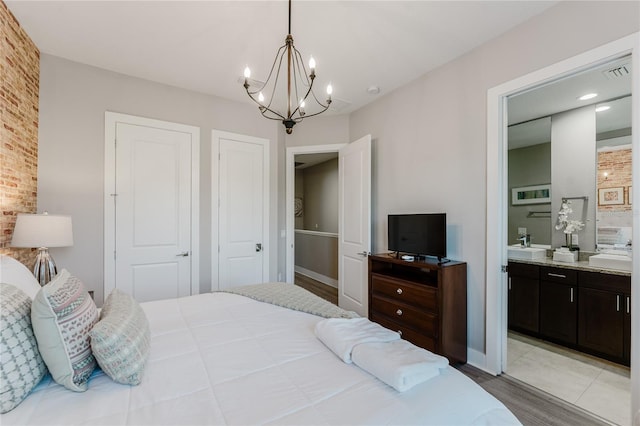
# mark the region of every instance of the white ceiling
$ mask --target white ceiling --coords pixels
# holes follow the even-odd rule
[[[113,71],[170,85],[243,102],[250,102],[238,80],[247,64],[251,67],[254,79],[265,80],[277,50],[284,42],[287,31],[287,1],[18,1],[6,0],[7,6],[42,52]],[[317,83],[321,88],[331,81],[336,112],[350,112],[456,58],[551,7],[558,1],[314,1],[296,0],[292,7],[292,35],[305,60],[312,54],[317,62]],[[367,88],[372,85],[380,88],[380,95],[368,95]]]
[[[551,127],[550,115],[560,112],[591,105],[608,105],[611,109],[596,113],[596,130],[598,134],[631,127],[631,106],[630,97],[632,86],[631,78],[632,72],[630,55],[591,68],[508,98],[509,140],[509,149],[514,149],[550,141]],[[588,93],[597,93],[597,97],[583,102],[577,98]],[[608,72],[616,69],[615,73]]]

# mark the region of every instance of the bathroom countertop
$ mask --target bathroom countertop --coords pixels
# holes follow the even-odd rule
[[[576,262],[564,262],[554,261],[552,258],[548,257],[544,259],[525,260],[521,259],[508,259],[509,262],[513,262],[543,266],[551,266],[559,268],[605,273],[614,275],[631,276],[631,272],[622,270],[608,269],[590,266],[588,260],[580,260]]]

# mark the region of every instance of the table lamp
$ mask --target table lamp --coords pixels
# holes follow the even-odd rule
[[[39,251],[35,263],[33,272],[40,285],[44,285],[52,279],[57,273],[55,262],[48,252],[48,247],[58,247],[73,246],[72,224],[71,217],[66,215],[50,215],[46,212],[43,214],[30,214],[18,213],[11,243],[12,247],[22,247],[29,248],[38,247]]]

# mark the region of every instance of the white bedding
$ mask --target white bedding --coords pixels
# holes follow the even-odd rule
[[[511,412],[501,403],[457,370],[449,367],[440,375],[404,393],[399,393],[355,365],[342,362],[314,336],[314,328],[320,317],[256,301],[242,296],[225,293],[212,293],[178,299],[143,303],[143,308],[149,320],[152,335],[150,357],[141,385],[133,387],[115,383],[100,371],[94,374],[85,393],[74,393],[46,378],[18,407],[0,418],[2,426],[32,424],[96,425],[229,424],[233,425],[274,424],[316,425],[377,424],[463,425],[468,424],[520,424]]]

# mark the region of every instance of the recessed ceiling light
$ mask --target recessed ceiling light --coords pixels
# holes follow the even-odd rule
[[[582,101],[587,100],[594,98],[599,95],[596,93],[590,93],[579,97],[578,99]]]
[[[596,107],[595,111],[598,112],[600,112],[605,111],[610,109],[610,106],[608,105],[602,105],[597,107]]]

